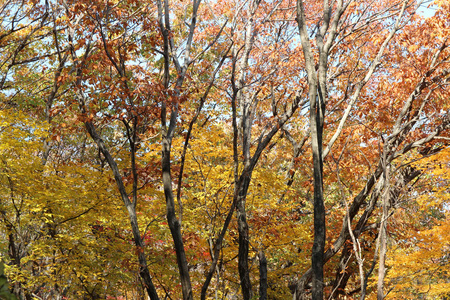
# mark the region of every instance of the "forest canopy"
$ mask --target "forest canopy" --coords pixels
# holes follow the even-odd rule
[[[0,0],[0,266],[0,299],[245,299],[448,299],[450,295],[450,85],[450,2],[446,0],[427,1],[405,0],[295,0]]]

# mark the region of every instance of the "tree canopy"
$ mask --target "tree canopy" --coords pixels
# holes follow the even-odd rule
[[[215,1],[143,0],[0,0],[0,247],[1,285],[0,296],[9,299],[177,299],[447,299],[450,295],[450,176],[450,1],[382,0],[367,1],[257,0]]]

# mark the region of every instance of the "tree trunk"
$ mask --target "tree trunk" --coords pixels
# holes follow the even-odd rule
[[[317,300],[323,300],[323,272],[324,258],[325,240],[326,236],[325,231],[325,210],[323,194],[323,171],[322,148],[323,114],[321,113],[323,100],[319,100],[320,104],[311,100],[311,131],[314,173],[314,241],[312,251],[312,267],[313,271],[312,294],[312,299]]]
[[[166,214],[169,227],[173,238],[176,255],[179,271],[183,295],[183,299],[193,300],[193,298],[188,266],[181,233],[181,227],[175,213],[175,205],[172,187],[172,181],[170,169],[170,143],[167,138],[163,138],[162,176],[163,180],[164,191],[166,202]]]
[[[131,203],[124,185],[121,174],[115,161],[101,138],[96,131],[94,125],[90,122],[85,122],[86,129],[100,150],[107,160],[112,171],[123,202],[128,212],[129,217],[135,244],[138,254],[138,259],[140,268],[139,273],[143,281],[145,287],[151,300],[159,300],[156,290],[153,284],[147,264],[143,241],[140,235],[140,233],[135,208],[135,203]],[[83,113],[85,111],[83,97],[79,95],[80,106]]]
[[[379,237],[380,241],[379,260],[378,278],[377,287],[377,300],[383,300],[385,296],[383,291],[384,285],[384,280],[386,272],[385,262],[387,249],[387,222],[389,206],[389,194],[390,189],[389,182],[389,166],[386,161],[386,154],[384,160],[384,182],[385,186],[384,189],[382,205],[382,217],[381,221]]]
[[[264,249],[259,250],[259,265],[260,283],[259,292],[260,300],[267,300],[267,290],[268,286],[267,271],[267,261],[265,256]]]
[[[251,176],[251,174],[243,174],[242,182],[239,186],[238,194],[237,207],[237,215],[239,238],[238,265],[238,269],[240,277],[241,283],[240,281],[243,297],[244,300],[248,300],[252,298],[252,288],[250,280],[248,264],[249,240],[249,233],[248,224],[246,218],[246,213],[245,209],[246,197]]]

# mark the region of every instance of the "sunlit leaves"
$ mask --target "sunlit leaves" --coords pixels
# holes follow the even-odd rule
[[[241,150],[237,154],[238,165],[234,165],[232,112],[230,103],[234,92],[245,92],[252,97],[255,113],[251,116],[250,155],[254,154],[259,143],[258,136],[274,126],[296,96],[304,105],[274,137],[253,170],[246,201],[250,250],[250,275],[256,291],[258,279],[258,253],[263,250],[267,258],[269,275],[269,295],[273,298],[291,298],[288,284],[309,268],[313,232],[312,215],[312,174],[306,78],[295,18],[295,4],[290,1],[261,1],[253,16],[255,38],[248,65],[241,63],[251,2],[215,1],[200,6],[185,83],[179,91],[176,86],[178,76],[173,58],[183,58],[192,4],[188,1],[170,1],[172,44],[167,89],[164,83],[163,45],[155,2],[129,0],[123,1],[47,1],[12,1],[0,7],[0,77],[2,81],[0,99],[0,252],[13,288],[51,299],[64,294],[70,299],[144,296],[135,255],[145,251],[158,294],[176,299],[182,297],[173,243],[166,219],[164,192],[161,182],[161,146],[160,119],[163,103],[169,113],[179,108],[171,151],[173,190],[180,189],[180,206],[176,206],[196,300],[212,260],[213,247],[231,207],[235,190],[235,173],[243,170]],[[410,95],[419,87],[399,126],[408,129],[386,155],[392,158],[392,185],[406,167],[413,167],[422,172],[418,180],[398,187],[400,196],[392,204],[388,225],[389,244],[387,285],[393,289],[389,297],[442,296],[449,292],[447,268],[448,260],[449,159],[447,123],[449,106],[448,71],[448,1],[435,1],[436,14],[429,19],[413,14],[413,6],[408,7],[399,31],[382,54],[381,62],[351,108],[349,118],[324,161],[325,203],[327,210],[327,247],[332,248],[341,231],[348,204],[361,192],[382,158],[384,147],[392,137],[397,119]],[[352,1],[340,21],[336,44],[330,49],[324,138],[325,146],[336,131],[344,111],[351,102],[399,10],[400,1]],[[237,271],[238,226],[234,216],[224,239],[208,296],[221,298],[240,293]],[[133,184],[137,185],[136,214],[145,248],[134,247],[128,218],[106,159],[86,132],[86,122],[92,123],[115,159],[127,194],[132,199]],[[360,237],[365,271],[371,268],[382,210],[377,202]],[[181,183],[178,179],[187,129],[222,57],[224,62],[192,128]],[[321,20],[321,1],[307,1],[309,34],[313,37]],[[345,269],[349,275],[346,292],[360,288],[352,252]],[[325,266],[327,284],[340,275],[338,252]],[[445,128],[436,137],[418,147],[414,144],[441,127]],[[242,88],[232,87],[232,77],[242,71]],[[352,225],[371,204],[368,198],[363,201]],[[13,14],[24,19],[11,30]],[[294,156],[294,145],[303,139],[305,143]],[[373,297],[373,275],[369,280],[369,297]],[[239,122],[243,109],[238,102],[237,111]],[[313,52],[317,61],[316,42],[312,38]],[[130,153],[136,154],[134,168]],[[238,129],[238,150],[242,142]],[[331,293],[331,282],[325,292]]]

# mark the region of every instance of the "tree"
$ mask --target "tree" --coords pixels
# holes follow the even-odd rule
[[[446,296],[448,279],[442,266],[447,262],[444,230],[447,223],[447,179],[445,175],[450,121],[448,114],[448,4],[437,0],[435,16],[426,19],[417,13],[423,3],[411,0],[363,2],[359,1],[201,1],[120,1],[4,2],[1,12],[2,71],[0,141],[1,218],[0,233],[5,239],[0,250],[14,293],[22,297],[88,299],[128,297],[134,299],[147,295],[152,299],[236,298],[251,299],[293,298],[298,299],[387,298],[420,289],[423,294]],[[416,265],[401,259],[405,252],[418,258]],[[409,283],[413,272],[424,276]]]
[[[325,253],[325,221],[322,186],[323,176],[323,158],[329,154],[331,148],[341,133],[351,111],[360,97],[371,97],[363,92],[381,85],[369,82],[374,73],[379,73],[382,58],[388,60],[384,52],[396,34],[414,18],[414,12],[420,4],[406,1],[388,5],[385,9],[382,3],[373,12],[362,4],[338,1],[332,8],[325,0],[323,8],[323,15],[315,31],[317,54],[312,51],[305,14],[305,7],[302,1],[297,2],[297,19],[308,73],[311,122],[312,149],[314,158],[315,243],[312,258],[312,270],[305,273],[297,286],[296,297],[302,297],[302,287],[313,275],[313,299],[323,299],[323,265],[342,247],[349,236],[351,220],[355,217],[376,181],[383,179],[384,207],[383,219],[387,218],[388,196],[391,191],[389,184],[389,166],[400,153],[405,154],[413,148],[421,146],[432,139],[448,126],[447,120],[437,126],[432,133],[415,141],[407,139],[414,126],[419,120],[419,116],[432,93],[432,87],[425,96],[421,96],[429,86],[426,81],[437,69],[437,60],[443,50],[447,47],[445,40],[434,52],[434,56],[429,56],[430,60],[423,64],[425,70],[421,79],[416,80],[414,88],[405,88],[401,91],[411,90],[410,94],[402,94],[407,98],[392,123],[385,120],[383,125],[393,124],[392,129],[385,129],[379,135],[382,140],[383,147],[380,153],[378,166],[361,191],[354,199],[343,222],[341,234]],[[322,141],[324,121],[331,92],[336,90],[330,83],[329,71],[336,67],[338,76],[344,72],[346,68],[331,61],[333,54],[329,49],[336,48],[335,39],[340,43],[353,34],[359,36],[360,32],[366,29],[365,25],[370,24],[374,28],[378,27],[371,20],[382,15],[387,16],[396,16],[390,29],[385,29],[387,34],[370,45],[370,51],[367,56],[356,61],[362,66],[348,71],[357,76],[350,76],[345,92],[337,93],[338,98],[343,94],[345,99],[349,96],[350,100],[325,150],[322,152]],[[382,283],[384,279],[384,260],[386,248],[385,221],[381,221],[381,240],[379,282],[379,297],[384,298]],[[370,204],[358,222],[356,237],[360,234],[373,210],[380,193],[380,188],[376,188]],[[436,79],[447,76],[447,72],[443,69]],[[357,18],[353,18],[343,13],[356,13]],[[409,182],[419,174],[408,178],[404,183]],[[413,106],[414,101],[421,103],[417,106]],[[362,111],[359,116],[367,116]],[[368,83],[373,87],[365,87]]]

